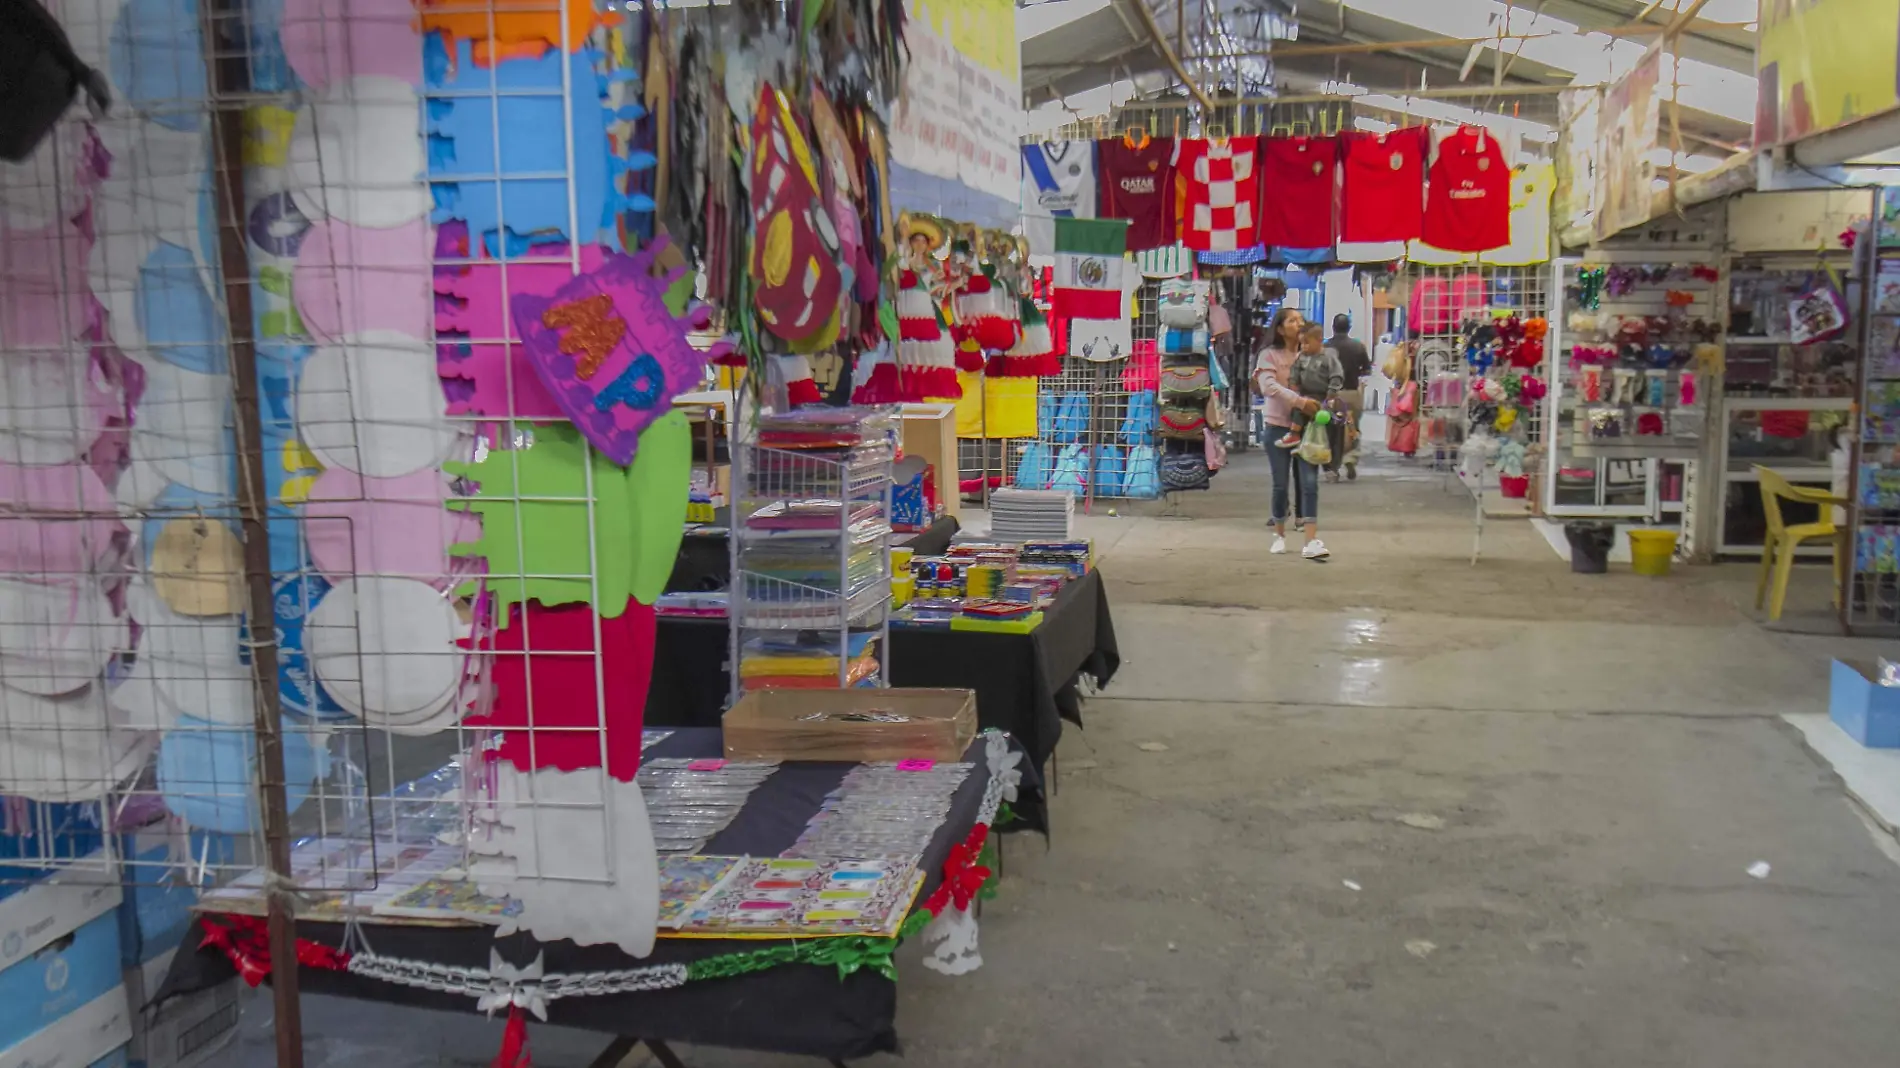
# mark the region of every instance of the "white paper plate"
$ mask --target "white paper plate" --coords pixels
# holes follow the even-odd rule
[[[113,614],[110,602],[97,582],[89,579],[47,584],[0,579],[0,683],[12,690],[48,696],[74,692],[97,680],[116,650],[124,646],[129,637],[124,619]],[[8,722],[9,709],[0,707],[0,726]]]
[[[91,360],[80,345],[73,354],[9,353],[0,362],[0,462],[37,465],[69,463],[89,449],[104,427],[109,392],[94,377]]]
[[[117,728],[105,729],[103,717],[99,728],[87,731],[44,732],[0,729],[0,791],[45,802],[68,802],[96,800],[144,768],[160,741],[156,733]],[[84,691],[74,702],[105,710],[105,703],[95,688]]]
[[[433,347],[418,339],[392,331],[376,330],[354,335],[317,347],[306,361],[297,387],[296,408],[298,437],[326,467],[338,467],[375,478],[394,478],[434,466],[447,456],[456,439],[456,429],[448,420]]]
[[[323,94],[299,110],[288,150],[289,192],[297,206],[313,221],[328,217],[367,227],[393,227],[427,215],[433,203],[425,178],[427,167],[419,99],[414,87],[395,78],[362,74],[329,87]]]
[[[318,679],[343,708],[374,726],[416,726],[435,717],[456,696],[467,653],[455,643],[465,632],[448,598],[425,583],[406,579],[370,577],[343,581],[327,593],[311,612],[305,627],[305,649]]]
[[[137,360],[146,372],[145,392],[134,410],[131,442],[134,465],[147,464],[166,479],[205,493],[228,495],[232,490],[234,455],[230,423],[230,386],[228,377],[185,370],[162,360],[149,357]]]
[[[0,223],[15,231],[41,230],[79,213],[85,206],[89,183],[82,180],[85,131],[81,123],[67,119],[57,123],[26,159],[18,163],[0,161]]]
[[[240,660],[240,617],[188,617],[177,614],[144,583],[136,583],[127,590],[128,609],[141,628],[133,679],[149,678],[159,698],[173,715],[186,715],[216,723],[245,726],[255,722],[250,668]]]

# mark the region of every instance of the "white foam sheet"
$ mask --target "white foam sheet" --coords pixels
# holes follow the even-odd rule
[[[519,771],[506,760],[494,765],[498,795],[513,801],[495,803],[498,823],[470,837],[471,871],[484,893],[513,896],[524,904],[520,925],[542,941],[567,938],[581,945],[612,944],[629,954],[641,958],[651,953],[657,929],[659,892],[656,854],[645,804],[637,784],[614,781],[603,769]]]

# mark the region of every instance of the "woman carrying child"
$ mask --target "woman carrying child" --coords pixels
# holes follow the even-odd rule
[[[1299,310],[1283,307],[1270,323],[1268,346],[1259,352],[1253,376],[1255,388],[1264,399],[1264,420],[1267,426],[1268,454],[1272,474],[1271,523],[1275,531],[1269,553],[1284,554],[1290,490],[1297,493],[1305,538],[1302,557],[1319,560],[1330,554],[1317,534],[1319,468],[1297,456],[1288,441],[1297,446],[1306,421],[1321,409],[1323,401],[1339,390],[1341,377],[1338,362],[1323,349],[1320,328],[1315,324],[1310,342],[1307,338],[1307,325]]]

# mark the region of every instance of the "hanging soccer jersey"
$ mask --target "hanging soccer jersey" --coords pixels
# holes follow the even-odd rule
[[[1343,136],[1343,214],[1340,239],[1349,242],[1379,242],[1404,241],[1420,236],[1423,220],[1425,192],[1425,164],[1430,148],[1430,128],[1422,126],[1376,134],[1349,131]]]
[[[1480,252],[1509,244],[1510,174],[1497,138],[1481,127],[1462,127],[1455,133],[1439,140],[1436,159],[1431,168],[1422,236],[1427,243],[1447,251]]]
[[[1054,218],[1095,218],[1098,200],[1095,159],[1095,143],[1091,141],[1057,141],[1023,146],[1022,200],[1025,232],[1034,253],[1048,255],[1054,252]]]
[[[1236,137],[1223,140],[1177,140],[1173,158],[1180,215],[1180,241],[1194,251],[1232,251],[1258,243],[1257,231],[1259,186],[1256,137]]]
[[[1510,242],[1506,246],[1481,254],[1481,262],[1494,265],[1519,266],[1545,262],[1549,259],[1551,200],[1556,183],[1554,167],[1548,163],[1538,163],[1515,169],[1511,184]]]
[[[1145,136],[1138,141],[1126,136],[1100,141],[1097,147],[1099,178],[1098,218],[1126,218],[1129,222],[1127,241],[1129,252],[1140,252],[1174,243],[1174,205],[1172,184],[1174,139]]]
[[[1330,249],[1337,239],[1338,139],[1334,137],[1275,137],[1262,139],[1263,177],[1259,240],[1268,245],[1300,249]]]

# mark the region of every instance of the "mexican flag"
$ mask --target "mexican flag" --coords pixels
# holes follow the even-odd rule
[[[1128,315],[1123,303],[1122,276],[1128,221],[1121,219],[1072,219],[1059,217],[1054,220],[1056,259],[1053,276],[1053,306],[1057,316],[1074,319],[1124,319]]]

